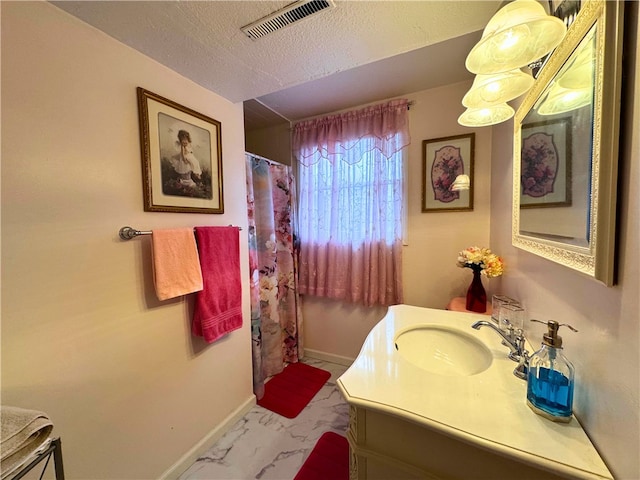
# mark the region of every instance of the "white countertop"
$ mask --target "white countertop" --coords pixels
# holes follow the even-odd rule
[[[568,423],[552,422],[534,413],[526,404],[526,381],[517,378],[512,373],[516,363],[507,358],[508,350],[497,333],[486,327],[474,331],[470,326],[478,320],[490,320],[486,315],[431,309],[406,305],[390,306],[388,313],[371,331],[354,363],[338,380],[338,385],[349,404],[393,415],[517,460],[579,478],[613,478],[609,471],[575,417]],[[489,369],[472,376],[444,376],[428,372],[405,360],[394,347],[395,332],[421,324],[444,325],[457,328],[478,338],[490,349],[494,357]]]

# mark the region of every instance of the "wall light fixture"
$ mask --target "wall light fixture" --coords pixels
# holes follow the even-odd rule
[[[515,113],[514,109],[506,103],[503,103],[487,107],[479,108],[468,108],[458,119],[458,124],[469,127],[479,127],[493,125],[507,120],[512,117]]]
[[[499,10],[490,20],[484,30],[481,40],[473,47],[466,60],[466,68],[471,72],[477,74],[487,74],[498,73],[524,67],[541,58],[552,50],[560,43],[566,32],[566,27],[562,20],[546,13],[542,5],[535,0],[515,0]]]
[[[477,127],[493,125],[507,120],[513,116],[515,112],[506,102],[515,99],[529,90],[534,82],[533,77],[520,69],[543,57],[551,51],[563,40],[567,27],[562,20],[546,13],[542,5],[535,0],[515,0],[499,10],[491,19],[485,28],[481,39],[472,49],[465,62],[467,69],[476,75],[471,88],[463,98],[462,103],[467,109],[458,119],[459,124],[470,127]]]
[[[491,75],[477,75],[475,78],[471,88],[465,95],[462,100],[463,107],[471,108],[480,108],[507,102],[518,97],[527,91],[532,87],[534,80],[532,76],[518,69]]]
[[[462,174],[457,176],[453,183],[451,184],[450,189],[451,191],[470,190],[470,178],[467,174]]]

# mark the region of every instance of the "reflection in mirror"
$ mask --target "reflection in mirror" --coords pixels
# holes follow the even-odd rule
[[[520,216],[520,234],[562,241],[572,245],[589,246],[589,225],[592,143],[593,74],[595,31],[595,25],[543,92],[540,98],[523,119],[521,127]]]
[[[591,276],[608,285],[614,284],[617,163],[620,109],[623,9],[618,1],[591,0],[583,3],[575,21],[571,24],[563,41],[551,55],[516,113],[514,122],[513,245]]]

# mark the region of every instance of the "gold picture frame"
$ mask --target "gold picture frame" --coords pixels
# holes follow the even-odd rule
[[[141,143],[143,185],[144,211],[156,212],[224,214],[222,173],[221,122],[204,115],[138,86],[137,93]]]
[[[424,140],[422,146],[423,160],[422,173],[422,213],[435,212],[473,211],[473,173],[474,163],[475,133],[460,135]],[[471,181],[470,189],[466,190],[452,191],[451,186],[457,176],[462,174],[468,175]]]

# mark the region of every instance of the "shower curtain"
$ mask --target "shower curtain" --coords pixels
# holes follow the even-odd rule
[[[302,335],[302,319],[297,287],[297,255],[294,244],[293,220],[295,211],[295,185],[291,167],[276,163],[248,152],[245,156],[247,176],[247,196],[249,227],[250,282],[253,377],[254,392],[259,400],[264,394],[264,379],[281,372],[287,363],[295,363],[303,356]]]

